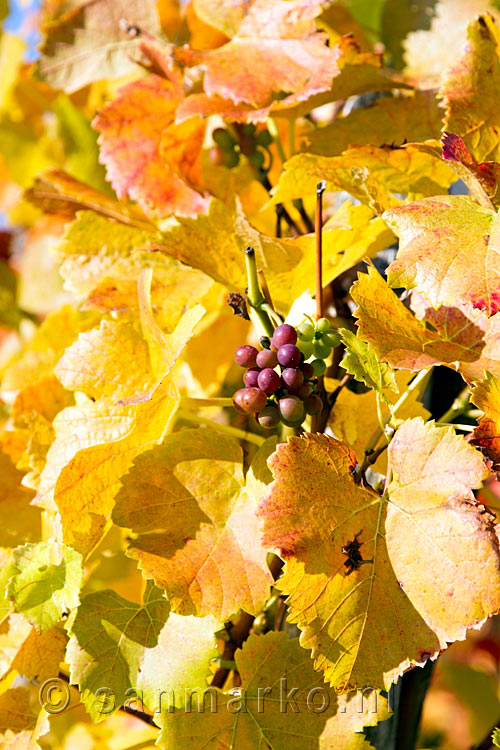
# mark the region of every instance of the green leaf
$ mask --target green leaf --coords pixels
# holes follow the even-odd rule
[[[66,657],[70,667],[70,682],[79,685],[82,695],[82,701],[93,720],[99,722],[115,711],[128,699],[136,695],[130,688],[135,688],[140,668],[147,649],[153,649],[157,646],[160,633],[169,615],[169,606],[161,591],[153,587],[148,587],[143,605],[128,601],[112,590],[103,590],[88,595],[83,598],[71,628],[71,634]]]
[[[500,747],[500,729],[496,727],[493,731],[492,736],[492,740],[495,747]]]
[[[82,558],[80,554],[66,545],[58,545],[41,542],[37,544],[28,544],[14,550],[12,554],[11,578],[8,585],[8,595],[16,611],[22,614],[41,631],[49,630],[63,615],[78,606],[80,589],[82,581]]]
[[[386,388],[399,393],[394,370],[387,364],[379,360],[376,354],[369,345],[347,329],[338,330],[346,347],[346,352],[340,365],[357,380],[362,382],[370,388],[376,390],[385,402],[390,403],[384,391]]]

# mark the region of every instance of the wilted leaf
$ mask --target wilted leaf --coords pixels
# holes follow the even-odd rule
[[[222,622],[240,609],[257,615],[267,598],[272,580],[266,564],[266,553],[260,548],[257,520],[254,515],[262,486],[245,488],[241,448],[237,440],[209,428],[177,432],[167,437],[160,446],[138,458],[128,475],[124,477],[113,515],[115,524],[130,528],[137,536],[130,544],[128,554],[137,559],[144,576],[166,590],[173,612],[184,615],[195,614],[199,616],[210,614]]]
[[[419,418],[403,422],[389,448],[393,477],[388,497],[380,497],[371,488],[356,484],[353,477],[355,457],[345,444],[319,434],[293,439],[279,446],[269,462],[275,478],[270,495],[262,501],[259,513],[264,519],[264,545],[278,549],[288,562],[278,587],[289,595],[290,619],[302,628],[301,645],[312,649],[316,668],[325,672],[326,679],[342,693],[360,687],[385,688],[408,667],[436,656],[447,643],[464,637],[466,628],[476,626],[500,607],[500,584],[498,540],[492,518],[475,501],[471,489],[479,487],[487,474],[481,455],[448,428],[439,428]],[[473,579],[477,588],[471,589],[469,580]]]
[[[201,176],[201,151],[205,130],[205,124],[195,119],[177,126],[174,121],[176,108],[183,94],[171,82],[152,74],[147,78],[132,83],[120,90],[118,98],[110,102],[100,112],[94,121],[94,127],[99,131],[100,159],[106,165],[108,177],[120,198],[128,196],[139,203],[143,209],[162,216],[169,213],[192,216],[205,211],[209,201],[189,186],[200,186]]]
[[[49,630],[60,620],[63,614],[78,606],[79,600],[79,592],[82,581],[82,559],[80,554],[67,546],[41,542],[37,544],[28,544],[13,551],[12,559],[11,576],[8,587],[8,594],[16,611],[22,614],[42,632]]]
[[[146,591],[144,603],[140,605],[126,600],[111,590],[104,590],[90,594],[83,598],[71,628],[71,636],[67,650],[67,660],[70,665],[70,683],[78,684],[82,693],[82,701],[94,722],[101,721],[120,707],[127,699],[133,696],[140,667],[147,649],[153,649],[157,644],[160,633],[168,616],[169,609],[168,604],[161,592],[153,586]]]
[[[266,745],[277,750],[314,750],[319,747],[319,738],[327,721],[335,712],[337,705],[336,695],[314,673],[310,659],[299,646],[297,639],[289,639],[285,633],[270,632],[261,636],[252,635],[235,656],[238,671],[241,677],[241,687],[233,695],[211,688],[204,697],[205,703],[209,705],[210,700],[217,701],[217,710],[164,712],[161,718],[162,724],[159,745],[162,750],[173,750],[187,745],[195,749],[224,747],[256,747]],[[322,705],[325,709],[320,713],[317,708]],[[196,694],[192,700],[196,706]],[[200,705],[203,698],[199,695]]]
[[[478,207],[466,198],[458,196],[445,196],[437,198],[429,198],[399,207],[385,213],[384,218],[400,238],[400,247],[397,258],[390,266],[388,272],[389,284],[394,287],[418,288],[436,308],[443,305],[453,306],[461,302],[471,302],[475,307],[492,315],[500,309],[500,275],[499,266],[500,248],[499,231],[500,223],[497,214]]]
[[[356,380],[362,382],[370,388],[376,390],[383,399],[388,400],[384,392],[387,388],[398,393],[394,370],[385,363],[379,361],[375,353],[370,349],[369,345],[347,329],[340,329],[340,334],[346,349],[341,365],[346,371],[354,376]]]
[[[468,44],[459,62],[454,63],[446,75],[441,92],[446,107],[445,130],[460,135],[477,162],[500,161],[500,116],[494,104],[495,93],[500,85],[500,32],[497,23],[492,15],[486,14],[469,23],[467,31]]]
[[[95,0],[91,3],[73,4],[69,10],[47,25],[44,30],[46,35],[41,51],[42,55],[37,67],[38,75],[53,86],[71,93],[96,80],[121,77],[139,70],[132,61],[132,53],[138,49],[138,39],[130,36],[125,26],[138,27],[152,35],[157,35],[160,31],[156,5],[152,0],[141,1],[119,0]]]

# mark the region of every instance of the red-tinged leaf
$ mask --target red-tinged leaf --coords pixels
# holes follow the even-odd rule
[[[384,218],[401,240],[397,258],[390,266],[388,272],[389,284],[394,287],[416,288],[424,294],[434,307],[442,305],[453,306],[468,301],[491,316],[500,310],[500,220],[498,214],[479,207],[467,198],[459,196],[445,196],[428,198],[391,209],[384,214]]]
[[[476,385],[472,392],[472,400],[476,406],[484,412],[484,416],[480,417],[479,423],[471,437],[471,443],[481,448],[487,457],[493,461],[493,466],[496,471],[500,470],[500,378],[487,373],[486,379]]]
[[[455,170],[471,190],[471,194],[482,203],[489,207],[493,206],[498,209],[498,197],[500,178],[500,164],[493,161],[478,163],[470,153],[461,137],[452,133],[444,132],[442,139],[442,154],[444,159],[455,163]],[[479,183],[479,189],[484,191],[490,200],[481,201],[481,196],[477,196],[477,188],[475,182]]]
[[[139,203],[143,209],[161,216],[170,213],[193,216],[207,208],[207,200],[193,186],[199,186],[201,178],[201,148],[204,136],[205,126],[196,119],[178,126],[174,124],[175,112],[181,94],[172,83],[154,75],[121,88],[118,98],[108,103],[94,121],[94,127],[99,131],[100,157],[107,169],[108,176],[114,188],[121,198],[128,196]]]

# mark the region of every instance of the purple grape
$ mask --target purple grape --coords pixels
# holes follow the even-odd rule
[[[246,389],[240,389],[234,393],[233,398],[233,404],[235,409],[240,413],[246,413],[246,410],[244,409],[242,399]]]
[[[298,397],[291,395],[289,395],[279,400],[278,406],[280,415],[284,423],[291,426],[302,423],[305,413],[303,402]]]
[[[235,353],[234,357],[236,362],[239,366],[247,368],[251,368],[255,367],[256,363],[256,359],[258,351],[255,347],[248,345],[243,345],[238,348]]]
[[[304,402],[304,406],[307,414],[311,415],[315,415],[320,414],[323,408],[323,403],[321,399],[318,395],[313,394],[307,398]]]
[[[278,353],[278,360],[279,364],[286,368],[295,367],[300,363],[301,359],[301,353],[295,345],[291,344],[285,344],[279,348]]]
[[[244,382],[247,387],[258,387],[258,376],[261,371],[259,367],[254,367],[247,370],[244,375]]]
[[[302,400],[304,400],[311,394],[312,390],[312,389],[309,383],[305,382],[298,389],[294,391],[294,395],[295,395]]]
[[[275,345],[278,349],[284,345],[289,344],[296,344],[297,338],[297,333],[295,329],[291,325],[287,324],[282,324],[276,328],[273,334],[272,340]]]
[[[276,352],[265,349],[261,350],[263,351],[258,352],[256,360],[257,366],[263,369],[266,368],[274,368],[278,365],[278,360]]]
[[[314,377],[314,370],[311,364],[309,363],[305,363],[300,365],[300,369],[306,379],[310,379]]]
[[[288,388],[294,391],[302,386],[304,379],[303,373],[299,369],[291,368],[285,368],[281,375],[283,381]]]
[[[281,383],[280,377],[276,371],[270,368],[265,368],[259,373],[258,378],[258,387],[263,391],[267,393],[273,393],[280,387]]]
[[[271,429],[277,426],[280,420],[279,413],[275,406],[266,406],[257,416],[257,420],[259,424],[263,427],[267,429]]]
[[[243,389],[243,393],[241,397],[241,404],[244,410],[248,413],[255,414],[261,411],[265,407],[267,400],[266,394],[258,388],[249,388]]]

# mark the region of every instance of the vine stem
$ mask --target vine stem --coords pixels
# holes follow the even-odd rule
[[[323,315],[323,295],[322,272],[322,243],[323,205],[322,197],[326,187],[326,182],[323,180],[318,183],[316,191],[317,198],[316,203],[315,225],[316,245],[316,261],[315,268],[316,272],[315,279],[316,315],[318,321]]]
[[[252,443],[260,447],[264,443],[264,439],[258,435],[238,429],[229,425],[224,425],[202,417],[186,409],[181,407],[177,413],[178,418],[197,423],[198,424],[208,426],[216,430],[241,440]]]
[[[468,387],[465,387],[456,398],[450,407],[438,420],[439,423],[448,423],[458,416],[463,414],[466,410],[469,404],[470,393]]]
[[[245,261],[247,277],[247,298],[251,308],[254,312],[266,336],[272,337],[274,331],[274,327],[268,313],[265,308],[266,302],[265,298],[260,288],[254,249],[250,246],[245,249]]]

